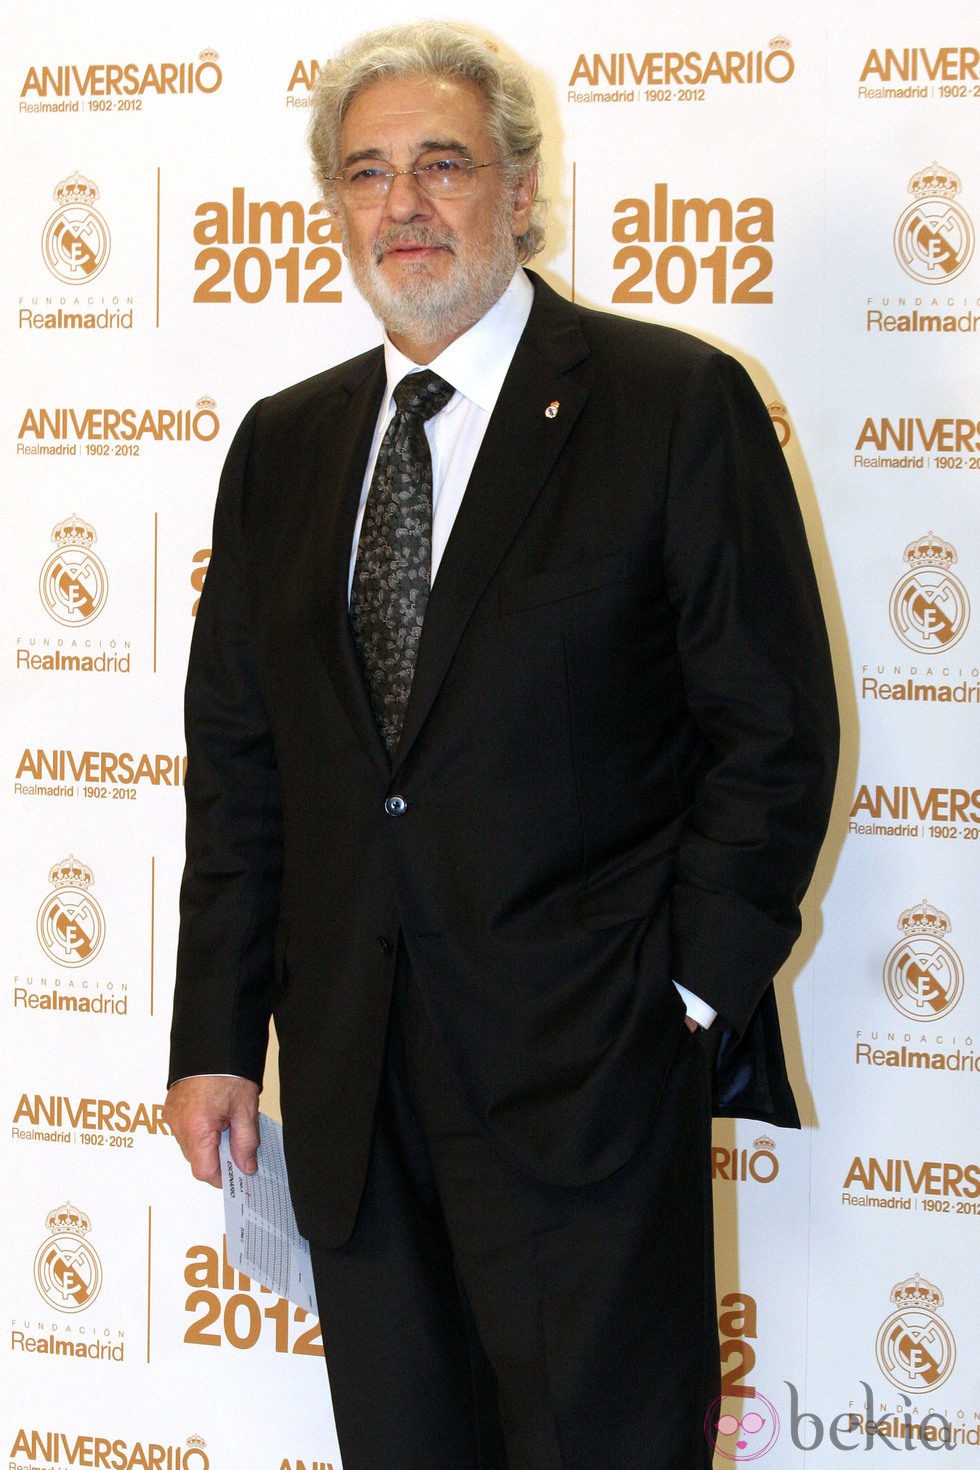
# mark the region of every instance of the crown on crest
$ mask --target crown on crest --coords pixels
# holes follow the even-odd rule
[[[947,571],[957,560],[957,555],[953,546],[931,531],[907,544],[902,558],[914,568],[934,568]]]
[[[952,171],[934,161],[911,177],[908,187],[908,193],[925,197],[938,196],[952,199],[962,187],[960,178]]]
[[[51,868],[49,874],[49,882],[57,888],[67,887],[78,888],[87,890],[94,880],[94,874],[88,866],[70,854],[66,859],[62,860]]]
[[[53,528],[50,539],[62,548],[75,547],[89,549],[97,539],[95,529],[83,520],[77,514],[73,513]]]
[[[942,940],[952,928],[950,917],[926,899],[902,912],[897,927],[910,937],[914,935],[926,935]]]
[[[49,1213],[46,1219],[46,1226],[50,1231],[68,1233],[83,1236],[91,1229],[91,1220],[85,1213],[76,1207],[67,1202]]]
[[[910,1307],[935,1312],[944,1304],[944,1298],[940,1289],[917,1274],[895,1285],[890,1294],[890,1299],[897,1307]]]
[[[55,200],[63,206],[93,204],[99,197],[99,190],[95,183],[81,175],[77,169],[72,174],[59,182],[54,191]]]

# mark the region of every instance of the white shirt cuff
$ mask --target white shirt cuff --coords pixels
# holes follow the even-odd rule
[[[716,1020],[717,1012],[706,1003],[679,983],[674,980],[675,987],[685,1004],[687,1015],[705,1030]]]

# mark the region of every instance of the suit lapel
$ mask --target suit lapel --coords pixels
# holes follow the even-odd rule
[[[442,685],[467,621],[524,522],[588,397],[587,373],[571,371],[587,357],[587,347],[572,308],[534,276],[535,303],[493,413],[448,542],[429,599],[401,741],[393,763],[397,770],[418,734]]]
[[[375,721],[348,615],[348,581],[351,549],[364,472],[386,379],[381,348],[366,359],[358,359],[344,385],[345,401],[326,405],[312,435],[317,457],[311,471],[315,481],[313,493],[321,511],[314,517],[308,554],[306,580],[312,595],[311,628],[331,681],[356,733],[381,769],[388,771],[389,759]],[[330,491],[324,491],[324,477],[329,475]]]

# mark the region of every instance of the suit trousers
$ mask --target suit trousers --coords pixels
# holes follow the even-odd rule
[[[633,1158],[608,1178],[585,1186],[557,1187],[526,1177],[476,1122],[427,1012],[423,998],[402,956],[398,968],[370,1164],[354,1232],[341,1248],[311,1247],[322,1332],[344,1470],[707,1470],[712,1456],[702,1429],[706,1411],[719,1392],[711,1209],[708,1047],[679,1021],[676,1053],[650,1138]]]

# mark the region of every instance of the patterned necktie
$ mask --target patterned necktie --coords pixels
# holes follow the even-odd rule
[[[432,507],[432,464],[424,423],[446,405],[456,390],[430,369],[404,377],[393,392],[397,412],[387,428],[378,455],[366,503],[355,561],[349,615],[378,723],[390,753],[396,750],[413,677],[430,584]]]

